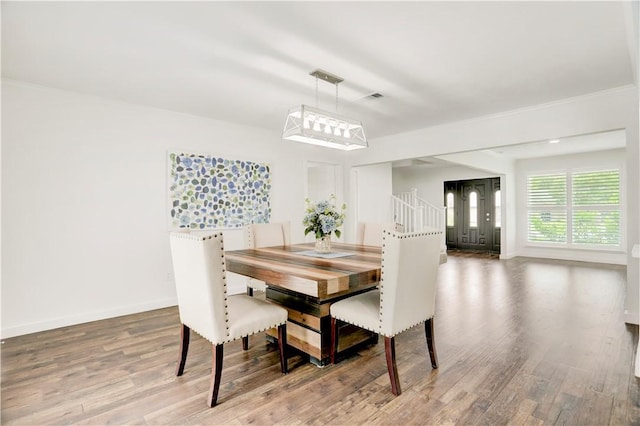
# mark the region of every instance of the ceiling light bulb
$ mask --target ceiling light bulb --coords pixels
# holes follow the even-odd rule
[[[560,142],[560,140],[558,139],[553,139],[555,140],[550,140],[549,143],[552,144],[556,144]]]
[[[331,127],[328,121],[327,120],[326,128],[325,126],[324,132],[328,134],[331,134],[332,132]]]
[[[344,137],[347,138],[351,138],[351,136],[348,125],[345,125],[344,133]]]
[[[321,130],[320,124],[319,120],[315,120],[314,122],[313,129],[315,131],[320,132]]]

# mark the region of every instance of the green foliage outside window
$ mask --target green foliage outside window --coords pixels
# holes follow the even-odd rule
[[[529,241],[536,242],[566,243],[567,239],[567,229],[566,212],[551,212],[537,211],[529,213],[529,229],[528,231]]]
[[[528,213],[528,242],[607,246],[621,246],[620,175],[619,169],[593,172],[580,172],[568,174],[529,176],[527,181]]]

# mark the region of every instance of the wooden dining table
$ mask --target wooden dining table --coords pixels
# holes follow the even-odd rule
[[[317,365],[325,365],[329,362],[330,346],[330,314],[329,309],[332,303],[347,297],[374,289],[380,280],[381,264],[381,251],[379,247],[358,245],[332,242],[332,253],[326,254],[315,253],[313,243],[229,251],[224,252],[227,271],[264,281],[267,285],[265,299],[282,306],[288,310],[287,334],[287,344],[309,355],[310,361]],[[377,341],[379,335],[354,326],[346,324],[339,327],[339,352]],[[277,331],[267,331],[271,338],[277,338]]]

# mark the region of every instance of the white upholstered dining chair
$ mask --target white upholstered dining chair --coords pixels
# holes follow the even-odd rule
[[[426,339],[432,367],[437,369],[438,363],[434,340],[434,321],[436,285],[440,253],[441,233],[411,233],[403,234],[384,230],[383,235],[381,276],[379,289],[353,296],[334,303],[330,306],[331,324],[331,346],[330,350],[331,362],[335,363],[338,344],[338,319],[384,336],[386,359],[393,394],[398,396],[401,392],[400,383],[397,371],[395,353],[395,336],[403,331],[424,322]]]
[[[265,247],[290,245],[290,222],[282,222],[278,223],[252,224],[245,227],[245,234],[246,244],[248,248],[261,248]],[[266,284],[262,281],[251,278],[247,280],[247,294],[253,295],[254,290],[261,291],[266,291]]]
[[[356,232],[356,243],[358,244],[381,247],[382,244],[383,230],[392,231],[396,231],[396,224],[392,222],[388,223],[366,222],[358,222]]]
[[[286,356],[286,331],[287,311],[280,307],[244,294],[236,295],[228,295],[226,285],[226,269],[222,233],[205,236],[174,232],[169,235],[181,326],[181,334],[179,360],[175,374],[180,377],[184,371],[190,337],[191,329],[212,343],[212,373],[207,402],[210,407],[216,406],[220,382],[223,360],[223,345],[237,339],[243,339],[243,347],[248,336],[277,326],[281,368],[283,375],[288,372]]]

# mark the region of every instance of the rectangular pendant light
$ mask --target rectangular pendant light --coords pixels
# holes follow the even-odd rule
[[[361,122],[335,113],[304,105],[293,107],[287,115],[282,135],[283,139],[348,151],[369,147]],[[315,70],[309,74],[316,77],[316,103],[317,101],[317,83],[320,78],[336,86],[336,111],[338,102],[338,84],[344,80],[339,77],[321,70]]]
[[[284,139],[349,151],[368,147],[363,127],[361,122],[310,106],[301,105],[290,110],[285,122],[282,138]]]

